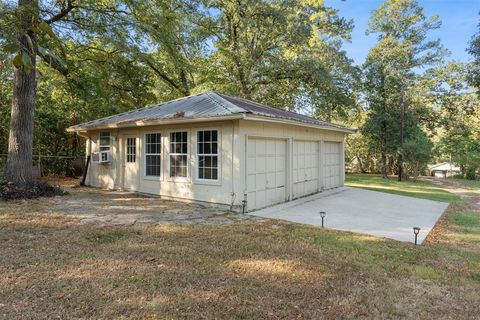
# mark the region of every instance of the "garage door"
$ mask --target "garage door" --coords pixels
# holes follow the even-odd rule
[[[341,144],[337,142],[325,142],[324,145],[325,150],[324,155],[325,155],[324,170],[324,185],[325,189],[328,189],[340,186],[341,184],[341,167]]]
[[[319,178],[318,144],[318,142],[306,141],[294,141],[293,148],[293,198],[296,198],[311,194],[318,192]]]
[[[247,182],[248,210],[256,209],[283,202],[286,200],[286,140],[249,138],[247,145]]]

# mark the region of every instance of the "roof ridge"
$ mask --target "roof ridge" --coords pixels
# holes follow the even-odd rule
[[[214,91],[205,92],[208,96],[212,101],[212,102],[222,107],[231,113],[247,113],[248,111],[241,107],[234,104],[227,100],[222,97],[222,94],[218,93]]]
[[[227,95],[222,93],[218,95],[222,96],[223,95],[232,98],[241,100],[249,103],[253,103],[255,105],[272,109],[280,110],[291,114],[303,116],[304,117],[313,119],[324,123],[327,125],[338,128],[343,128],[348,129],[352,129],[346,126],[337,124],[327,121],[319,119],[306,115],[295,112],[287,109],[274,107],[264,104],[255,101],[240,97]]]

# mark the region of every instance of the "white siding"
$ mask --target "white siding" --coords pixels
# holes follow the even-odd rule
[[[174,198],[203,201],[224,204],[230,204],[234,196],[237,203],[241,203],[242,195],[232,194],[234,190],[233,175],[239,176],[239,158],[233,154],[233,142],[236,138],[234,128],[238,126],[238,121],[224,121],[199,124],[161,126],[151,126],[143,128],[129,129],[124,129],[119,132],[115,129],[110,131],[112,138],[112,161],[108,164],[91,163],[87,181],[88,185],[110,189],[123,189],[124,171],[125,137],[137,136],[137,159],[136,164],[139,177],[136,189],[129,186],[131,190]],[[219,131],[219,155],[220,169],[218,182],[208,182],[195,179],[196,175],[196,131],[202,129],[206,130],[215,129]],[[168,168],[168,155],[169,131],[184,130],[189,132],[188,137],[190,154],[189,155],[189,175],[187,179],[182,180],[170,178]],[[144,154],[145,133],[151,133],[159,131],[162,135],[162,178],[145,177]],[[89,134],[93,142],[98,141],[99,131]],[[96,151],[95,144],[91,151]],[[237,163],[234,167],[232,163]]]
[[[241,205],[245,193],[249,201],[248,205],[250,209],[288,200],[322,190],[343,185],[344,176],[343,165],[343,145],[344,133],[287,124],[247,120],[233,120],[206,123],[160,126],[151,126],[143,128],[121,129],[108,130],[111,135],[111,147],[112,161],[108,164],[91,163],[86,183],[93,186],[111,189],[122,189],[124,185],[124,168],[125,140],[127,136],[137,136],[137,160],[133,171],[138,173],[138,181],[135,188],[128,182],[128,188],[136,191],[168,197],[217,203]],[[218,182],[200,181],[196,179],[196,132],[200,129],[219,129],[219,157],[220,169]],[[189,176],[184,181],[170,178],[168,168],[168,131],[185,130],[189,132]],[[160,132],[162,136],[162,178],[144,177],[144,140],[146,132]],[[88,132],[90,144],[87,140],[87,153],[90,145],[92,152],[98,151],[99,131]],[[255,176],[255,185],[247,185],[248,176]],[[249,163],[249,155],[256,158],[257,164]],[[249,139],[254,140],[255,152]]]

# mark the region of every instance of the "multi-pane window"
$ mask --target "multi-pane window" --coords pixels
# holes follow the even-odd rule
[[[145,135],[145,176],[151,176],[160,177],[161,173],[161,133],[150,133]]]
[[[170,132],[170,177],[187,177],[188,148],[188,133],[184,131],[180,132]]]
[[[99,147],[99,151],[110,151],[110,132],[101,132],[100,135]]]
[[[136,161],[136,138],[127,138],[126,158],[126,162],[129,163],[135,163]]]
[[[218,130],[207,130],[205,131],[198,131],[197,134],[197,173],[198,179],[205,180],[218,180]]]

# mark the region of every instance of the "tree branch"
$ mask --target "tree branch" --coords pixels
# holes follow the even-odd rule
[[[77,6],[73,5],[74,0],[68,0],[67,3],[67,5],[61,9],[58,13],[49,18],[50,19],[45,20],[45,23],[49,24],[49,25],[55,22],[60,20],[69,14],[75,7]]]

